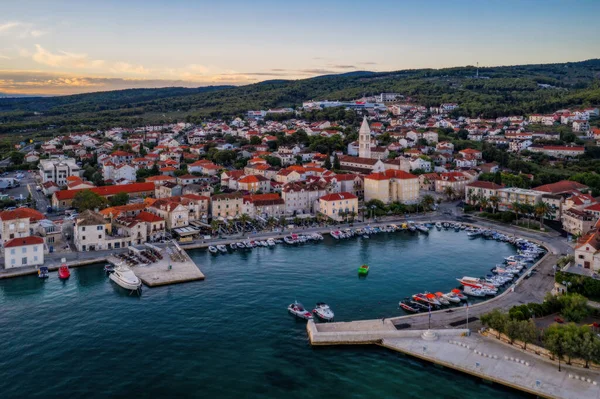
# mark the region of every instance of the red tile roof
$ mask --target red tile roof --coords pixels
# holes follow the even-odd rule
[[[563,180],[556,183],[549,184],[543,185],[535,188],[533,190],[546,192],[556,194],[562,193],[574,190],[578,190],[587,189],[588,187],[578,182],[566,180]]]
[[[5,243],[4,246],[6,248],[22,246],[30,245],[43,244],[44,241],[43,238],[35,236],[27,236],[29,237],[15,238],[10,240]]]
[[[339,193],[332,193],[324,196],[320,198],[320,200],[327,201],[335,201],[353,199],[357,199],[358,197],[350,193],[346,192],[343,192]]]
[[[5,221],[19,219],[29,218],[30,221],[37,221],[45,219],[44,215],[36,210],[29,208],[18,208],[13,210],[5,211],[0,212],[0,220]]]
[[[467,187],[471,187],[487,189],[497,189],[504,188],[504,185],[499,185],[493,182],[483,181],[475,181],[473,182],[468,184]]]
[[[70,190],[63,190],[59,191],[54,194],[58,200],[73,199],[78,192],[85,190],[89,190],[101,196],[109,196],[124,192],[125,193],[154,192],[154,183],[148,182],[143,183],[138,183],[110,186],[105,186],[88,189]]]
[[[164,219],[158,216],[146,211],[140,212],[136,217],[137,220],[145,222],[155,222],[164,221]]]
[[[418,176],[412,174],[401,170],[396,170],[390,169],[384,172],[373,173],[365,177],[365,179],[376,180],[385,180],[393,178],[400,179],[418,179]]]

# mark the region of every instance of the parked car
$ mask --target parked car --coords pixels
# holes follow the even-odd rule
[[[555,317],[554,321],[560,324],[564,323],[564,320],[560,317]]]

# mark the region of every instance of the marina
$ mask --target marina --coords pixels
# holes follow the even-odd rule
[[[386,396],[396,392],[410,392],[415,395],[460,396],[464,398],[521,397],[519,393],[487,385],[447,370],[429,368],[375,347],[358,347],[349,351],[313,350],[307,345],[306,322],[288,314],[286,307],[296,299],[310,311],[315,303],[326,302],[335,313],[335,323],[314,322],[319,326],[336,326],[339,322],[375,319],[381,326],[381,318],[407,316],[397,305],[400,300],[417,292],[435,289],[445,293],[459,287],[456,277],[485,275],[495,263],[518,253],[513,245],[495,240],[469,240],[464,233],[433,229],[427,234],[403,232],[374,234],[368,239],[355,238],[338,240],[325,236],[322,241],[297,245],[277,245],[214,255],[203,249],[186,251],[210,278],[204,281],[143,291],[142,295],[131,295],[106,277],[103,265],[72,268],[70,280],[61,283],[54,272],[45,282],[33,276],[0,281],[0,303],[12,305],[0,322],[18,325],[20,331],[4,339],[0,351],[6,354],[6,365],[18,375],[42,372],[42,367],[76,370],[84,367],[87,373],[73,372],[68,386],[54,379],[35,389],[36,394],[72,392],[70,386],[84,385],[92,392],[117,395],[128,388],[119,384],[106,385],[104,381],[115,373],[128,372],[137,384],[154,384],[157,394],[188,395],[195,393],[212,396],[251,394],[267,397],[321,397],[325,394],[335,395],[339,389],[353,391],[359,396]],[[64,356],[63,339],[44,339],[44,345],[31,348],[31,354],[41,360],[39,368],[21,363],[11,352],[14,345],[28,345],[49,331],[65,332],[66,326],[75,326],[77,332],[66,335],[79,356]],[[62,317],[50,320],[43,330],[34,321],[45,313],[59,311]],[[357,276],[357,266],[367,264],[374,268],[366,279]],[[162,343],[144,357],[136,356],[146,345],[157,340]],[[441,387],[424,389],[419,382],[424,378],[435,378]],[[315,379],[314,389],[308,390],[292,381],[296,379]],[[350,377],[358,373],[378,384],[376,389]],[[10,384],[0,382],[0,388],[9,398],[18,379]],[[119,336],[125,350],[113,347],[114,336]],[[442,388],[443,384],[459,380],[458,388]],[[178,370],[187,369],[185,381],[177,377]],[[218,388],[211,383],[217,376],[224,382]],[[28,322],[19,316],[24,308],[28,309]],[[21,384],[25,395],[34,393],[26,384]],[[147,266],[132,266],[136,276],[142,277],[138,270]],[[104,325],[103,331],[95,331],[98,321]],[[414,316],[427,319],[426,312]],[[76,365],[75,358],[85,359]],[[321,374],[326,369],[336,372]],[[90,381],[90,373],[97,377]]]

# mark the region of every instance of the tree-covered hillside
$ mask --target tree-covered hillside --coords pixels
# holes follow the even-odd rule
[[[527,114],[539,112],[550,112],[562,107],[600,105],[600,59],[569,63],[479,68],[479,79],[475,79],[475,66],[440,69],[424,69],[377,73],[365,72],[323,76],[309,79],[290,81],[280,80],[235,87],[220,86],[194,89],[176,88],[124,90],[59,97],[0,99],[0,133],[32,131],[61,126],[73,129],[104,127],[113,125],[130,126],[144,122],[159,122],[177,120],[197,121],[209,117],[242,115],[246,110],[299,106],[301,102],[312,99],[347,100],[383,92],[399,92],[426,106],[438,105],[444,102],[457,102],[461,107],[460,113],[465,115],[489,117],[513,114]]]

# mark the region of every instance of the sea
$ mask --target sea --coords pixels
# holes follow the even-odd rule
[[[484,275],[504,257],[516,253],[512,245],[482,238],[468,239],[467,233],[432,229],[429,235],[404,232],[377,234],[368,239],[358,238],[335,240],[327,236],[323,241],[295,246],[286,245],[213,255],[202,249],[188,252],[206,276],[203,281],[143,290],[140,296],[129,294],[108,279],[101,265],[74,268],[68,281],[60,281],[54,272],[45,282],[34,276],[0,280],[0,398],[185,398],[477,398],[518,398],[523,394],[377,347],[361,346],[312,348],[308,342],[305,322],[287,314],[287,306],[297,299],[310,309],[318,302],[327,302],[335,312],[336,322],[404,315],[397,302],[412,294],[424,291],[448,291],[458,286],[457,277]],[[366,263],[371,267],[367,278],[358,278],[357,267]]]

